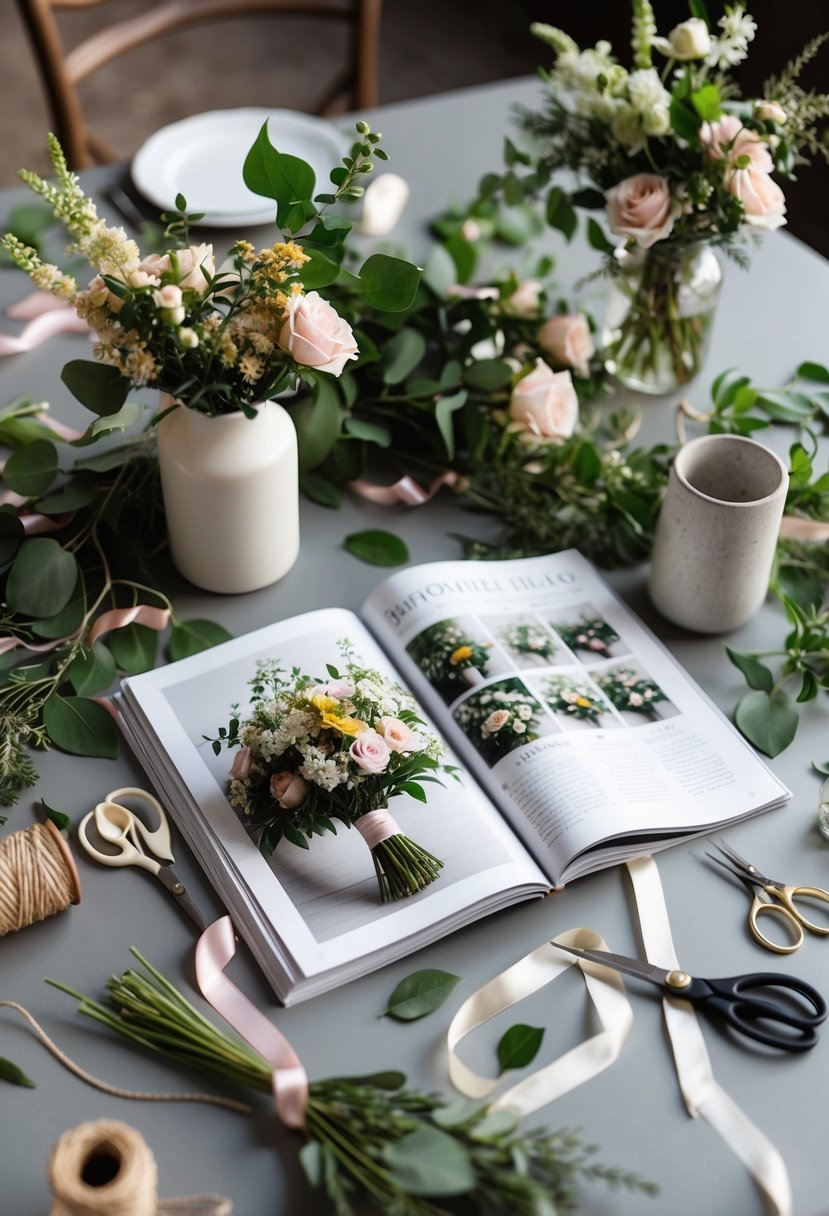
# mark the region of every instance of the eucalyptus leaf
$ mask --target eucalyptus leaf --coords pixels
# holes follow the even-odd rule
[[[470,1122],[480,1109],[480,1103],[464,1098],[459,1098],[441,1107],[437,1108],[432,1115],[433,1122],[446,1129],[461,1127]]]
[[[389,1004],[380,1016],[391,1016],[397,1020],[408,1021],[416,1020],[438,1009],[446,1000],[461,981],[461,977],[438,969],[427,968],[414,972],[399,983],[395,988],[389,1000]]]
[[[73,360],[64,365],[60,378],[70,391],[84,406],[100,416],[109,416],[117,414],[126,400],[130,387],[129,382],[115,367],[86,360]]]
[[[798,715],[790,696],[779,690],[771,694],[765,691],[758,690],[745,695],[738,704],[735,711],[735,722],[742,734],[759,750],[772,759],[787,747],[794,738],[798,724]]]
[[[78,565],[74,556],[62,548],[56,540],[46,537],[27,539],[21,546],[9,572],[6,589],[6,600],[9,610],[29,618],[51,617],[57,614],[70,600],[78,578]]]
[[[497,1045],[497,1054],[501,1073],[509,1069],[522,1068],[529,1064],[538,1053],[544,1036],[544,1029],[518,1023],[505,1032]]]
[[[306,471],[300,475],[300,487],[303,493],[311,500],[325,507],[336,509],[340,507],[342,502],[342,493],[339,487],[322,475]]]
[[[386,1167],[404,1191],[410,1195],[447,1196],[466,1194],[475,1187],[477,1179],[467,1151],[460,1143],[447,1133],[434,1126],[425,1125],[389,1145],[385,1153]]]
[[[72,754],[110,759],[115,759],[118,754],[118,731],[114,719],[104,707],[89,699],[74,696],[64,697],[54,693],[45,703],[43,711],[43,722],[49,738],[53,744]]]
[[[37,502],[36,508],[39,513],[48,516],[55,516],[80,510],[94,502],[99,492],[95,485],[76,477],[51,494]]]
[[[289,408],[297,434],[300,470],[305,471],[316,467],[327,456],[340,434],[340,408],[336,388],[322,380],[316,385],[314,398],[307,397]]]
[[[300,1149],[298,1153],[299,1161],[309,1185],[315,1189],[321,1186],[324,1180],[323,1165],[323,1147],[318,1141],[308,1140]]]
[[[455,411],[461,409],[466,402],[468,395],[464,389],[453,394],[441,396],[435,407],[435,419],[446,449],[447,458],[451,461],[455,454],[455,444],[452,417]]]
[[[346,550],[366,563],[381,566],[393,566],[405,564],[410,560],[409,551],[402,539],[384,530],[366,530],[358,533],[353,533],[346,537],[343,543]]]
[[[117,431],[122,431],[143,419],[149,409],[145,404],[137,402],[127,402],[117,410],[93,421],[81,438],[75,442],[77,446],[86,446],[104,435]]]
[[[358,294],[366,304],[381,311],[400,312],[408,308],[415,298],[421,275],[420,269],[401,259],[382,254],[372,254],[360,268]]]
[[[172,625],[169,647],[170,658],[175,661],[203,651],[231,639],[229,631],[219,624],[207,619],[189,619]]]
[[[22,1087],[36,1088],[36,1084],[27,1075],[23,1073],[21,1069],[6,1058],[0,1057],[0,1079],[12,1084]]]
[[[509,384],[513,375],[513,371],[509,364],[502,359],[496,358],[490,358],[474,362],[463,371],[464,382],[471,387],[487,392],[495,391]]]
[[[53,615],[32,620],[32,632],[40,637],[50,639],[60,639],[68,636],[76,631],[82,623],[86,609],[86,603],[82,581],[79,579],[69,601],[60,611]]]
[[[16,512],[9,510],[0,509],[0,565],[7,563],[15,556],[25,538],[23,526]]]
[[[90,647],[84,647],[72,663],[67,673],[72,687],[78,696],[91,696],[106,691],[114,682],[117,674],[115,660],[109,648],[100,640],[95,640]]]
[[[133,622],[109,634],[109,645],[118,666],[129,674],[136,674],[149,670],[154,666],[158,649],[158,632],[140,623]]]
[[[496,1140],[512,1134],[520,1125],[522,1117],[514,1110],[503,1109],[490,1112],[481,1120],[476,1122],[470,1130],[470,1134],[473,1139],[481,1141]]]
[[[796,376],[801,378],[813,380],[825,384],[829,384],[829,367],[811,361],[807,361],[800,364],[796,371]]]
[[[3,479],[8,489],[26,498],[37,498],[44,494],[52,484],[57,475],[59,466],[57,450],[53,442],[45,439],[39,439],[13,453],[6,462],[2,472]]]
[[[372,443],[383,449],[390,447],[392,440],[392,435],[389,428],[379,423],[375,423],[352,417],[347,419],[344,425],[345,432],[354,438]]]
[[[279,226],[295,232],[310,216],[304,204],[311,205],[311,214],[316,214],[316,210],[310,202],[314,193],[315,175],[310,165],[299,158],[279,152],[270,142],[267,121],[260,129],[256,139],[246,157],[243,168],[243,179],[248,188],[255,193],[274,200],[277,204],[276,220]]]
[[[771,692],[774,682],[773,674],[769,668],[750,655],[733,650],[726,646],[726,652],[730,660],[743,674],[747,682],[752,689]]]
[[[382,369],[384,383],[391,385],[400,384],[415,370],[425,355],[427,346],[425,337],[417,330],[404,327],[384,345],[380,365]]]

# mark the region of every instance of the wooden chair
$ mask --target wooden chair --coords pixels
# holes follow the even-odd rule
[[[49,101],[54,128],[72,169],[123,159],[87,127],[76,86],[104,64],[127,51],[174,30],[201,22],[227,20],[241,16],[300,15],[347,22],[351,26],[352,63],[337,76],[316,112],[329,113],[335,101],[345,93],[356,110],[376,106],[378,99],[378,52],[382,0],[345,0],[341,2],[289,0],[162,0],[132,17],[101,26],[96,32],[66,52],[54,10],[84,9],[104,4],[107,0],[16,0],[32,42]]]

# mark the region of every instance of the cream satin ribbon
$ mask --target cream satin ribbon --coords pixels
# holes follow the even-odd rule
[[[591,929],[575,928],[542,945],[480,988],[459,1008],[447,1033],[450,1077],[457,1088],[469,1098],[486,1099],[498,1086],[501,1081],[480,1076],[460,1060],[455,1051],[460,1040],[484,1022],[550,983],[574,964],[579,968],[602,1028],[598,1033],[501,1094],[489,1109],[511,1108],[525,1117],[597,1075],[616,1060],[632,1024],[633,1014],[619,974],[554,949],[556,941],[584,949],[609,949],[602,937]]]
[[[792,1199],[789,1178],[785,1164],[778,1150],[714,1079],[709,1057],[693,1006],[688,1002],[671,997],[663,1000],[663,1012],[681,1091],[688,1113],[695,1118],[702,1115],[744,1165],[768,1200],[770,1210],[777,1216],[792,1216]],[[663,890],[655,860],[648,856],[627,861],[627,868],[632,882],[647,961],[668,969],[678,968],[679,964],[672,939]]]

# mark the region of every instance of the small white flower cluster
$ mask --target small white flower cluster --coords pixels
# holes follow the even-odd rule
[[[459,708],[456,715],[460,724],[468,734],[487,740],[495,736],[523,736],[531,729],[540,707],[531,695],[518,689],[495,685],[472,698]]]

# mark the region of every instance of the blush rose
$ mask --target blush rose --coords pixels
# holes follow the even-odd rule
[[[162,254],[151,254],[140,263],[138,269],[150,276],[160,278],[164,274],[174,272],[177,284],[183,290],[193,290],[203,295],[208,287],[208,276],[215,276],[216,269],[212,244],[202,244]]]
[[[402,753],[413,750],[417,741],[410,728],[399,719],[391,717],[383,717],[377,723],[378,731],[391,751]]]
[[[668,238],[673,228],[675,216],[667,180],[658,174],[640,173],[620,182],[605,193],[609,226],[613,233],[634,240],[641,248],[648,248],[658,241]]]
[[[370,729],[361,732],[354,740],[349,749],[349,753],[353,761],[362,772],[371,775],[383,772],[387,766],[390,758],[391,750],[382,736],[375,731]]]
[[[270,794],[283,809],[289,810],[296,809],[304,802],[308,792],[308,786],[306,782],[299,774],[285,770],[272,775],[269,785]]]
[[[314,290],[304,295],[292,296],[288,303],[288,316],[278,335],[279,345],[290,353],[297,363],[339,376],[349,360],[357,358],[358,348],[350,325],[337,314],[336,310]]]
[[[596,350],[586,317],[582,313],[557,315],[550,318],[539,328],[536,337],[539,347],[556,363],[571,367],[581,376],[589,376],[589,362]]]
[[[540,357],[531,372],[520,380],[513,390],[508,413],[514,421],[521,424],[531,435],[541,439],[561,441],[573,434],[578,417],[578,400],[569,371],[555,372]]]
[[[250,747],[242,747],[234,756],[230,771],[230,778],[238,780],[245,780],[249,776],[252,763],[252,755]]]

